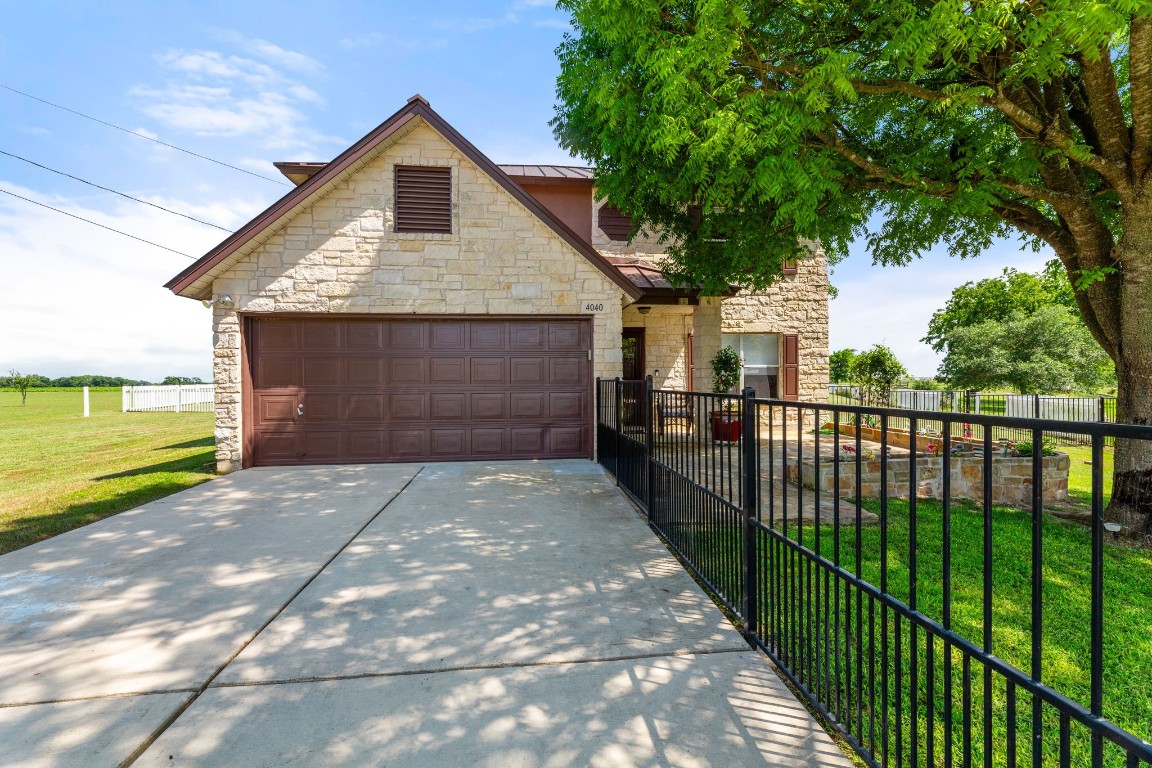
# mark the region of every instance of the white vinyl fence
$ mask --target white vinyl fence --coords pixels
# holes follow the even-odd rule
[[[208,412],[214,411],[214,384],[196,384],[192,385],[147,386],[126,386],[122,388],[122,412],[156,411],[185,412],[191,411]]]

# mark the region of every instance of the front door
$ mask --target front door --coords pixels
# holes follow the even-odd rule
[[[642,380],[645,376],[644,341],[644,328],[624,328],[622,335],[623,368],[622,375],[624,380]]]

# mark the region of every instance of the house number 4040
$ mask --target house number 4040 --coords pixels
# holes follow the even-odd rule
[[[602,303],[587,303],[585,306],[585,310],[588,312],[603,312],[605,305]]]

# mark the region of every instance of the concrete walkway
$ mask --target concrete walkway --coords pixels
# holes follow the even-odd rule
[[[570,461],[334,467],[243,471],[5,556],[0,567],[0,765],[37,766],[633,766],[849,766],[848,761],[671,557],[594,463]]]

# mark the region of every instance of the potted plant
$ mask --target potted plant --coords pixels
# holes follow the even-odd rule
[[[713,392],[720,394],[729,394],[739,383],[743,362],[738,353],[730,346],[726,346],[709,360],[713,375]],[[713,439],[718,442],[736,442],[740,440],[741,426],[737,404],[728,400],[721,409],[710,412],[710,425]]]

